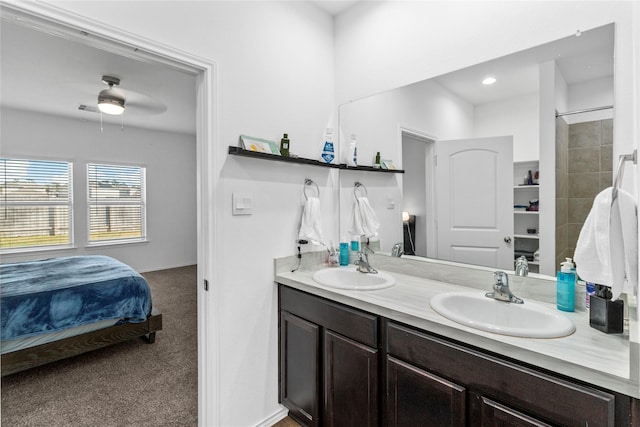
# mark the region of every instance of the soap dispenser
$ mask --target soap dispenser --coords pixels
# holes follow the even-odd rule
[[[571,312],[575,311],[575,290],[576,276],[574,266],[571,258],[566,258],[565,262],[561,263],[561,268],[559,272],[557,272],[557,308],[562,311]]]
[[[330,128],[326,128],[325,133],[322,152],[320,157],[322,162],[324,162],[328,164],[332,163],[335,157],[333,138],[333,130]]]

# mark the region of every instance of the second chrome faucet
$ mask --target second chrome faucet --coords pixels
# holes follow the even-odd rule
[[[485,295],[486,297],[493,298],[500,301],[504,301],[518,304],[522,304],[524,301],[512,294],[512,293],[509,287],[508,275],[502,271],[494,271],[494,278],[495,282],[493,286],[493,292],[487,292]]]

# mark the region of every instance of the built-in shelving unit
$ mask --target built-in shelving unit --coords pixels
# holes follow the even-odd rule
[[[518,162],[514,163],[514,240],[515,257],[525,253],[532,253],[538,250],[542,232],[539,227],[540,222],[539,217],[539,211],[532,211],[515,209],[515,206],[528,206],[531,200],[539,199],[539,185],[527,185],[523,184],[524,179],[530,169],[534,173],[539,170],[539,162],[533,161],[531,162]],[[539,272],[539,263],[530,259],[528,263],[532,272]],[[527,229],[535,229],[536,233],[529,233]]]
[[[369,166],[363,166],[351,167],[344,164],[339,164],[327,163],[316,160],[298,157],[289,157],[247,150],[241,148],[236,146],[229,146],[228,154],[233,155],[256,158],[266,160],[310,165],[314,166],[334,168],[358,171],[362,171],[382,173],[404,173],[404,170],[399,169],[395,170],[376,168]]]

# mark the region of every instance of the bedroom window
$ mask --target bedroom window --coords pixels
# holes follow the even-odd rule
[[[39,247],[66,246],[72,245],[72,164],[68,162],[24,159],[0,158],[0,249],[4,252],[12,252],[16,250],[27,250]]]
[[[87,164],[88,193],[89,243],[121,243],[146,240],[145,168],[133,166],[123,166],[99,164]]]

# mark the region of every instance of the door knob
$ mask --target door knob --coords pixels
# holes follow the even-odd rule
[[[506,236],[504,239],[504,242],[508,244],[510,244],[512,240],[510,236]]]

